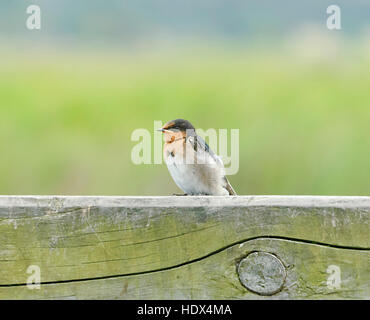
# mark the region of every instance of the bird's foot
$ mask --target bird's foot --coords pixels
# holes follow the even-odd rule
[[[171,195],[176,196],[188,196],[188,194],[184,193],[186,194],[177,194],[175,193]]]

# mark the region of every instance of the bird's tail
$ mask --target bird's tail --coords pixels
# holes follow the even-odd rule
[[[229,195],[237,195],[235,191],[232,187],[227,178],[225,177],[224,177],[226,184],[225,189],[226,187],[226,189],[229,193]]]

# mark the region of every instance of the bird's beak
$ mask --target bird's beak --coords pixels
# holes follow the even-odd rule
[[[162,128],[158,129],[155,130],[157,131],[164,132],[164,129]]]

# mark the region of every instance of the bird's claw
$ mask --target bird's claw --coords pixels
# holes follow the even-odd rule
[[[188,196],[188,194],[184,193],[186,194],[177,194],[175,193],[171,195],[176,196]]]

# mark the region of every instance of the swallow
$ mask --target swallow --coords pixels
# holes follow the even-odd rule
[[[164,144],[163,153],[165,162],[172,177],[179,188],[185,192],[185,195],[214,195],[216,196],[237,195],[225,175],[225,171],[223,163],[220,157],[213,152],[208,145],[196,132],[194,127],[189,121],[182,119],[177,119],[167,122],[164,126],[158,130],[164,134]]]

